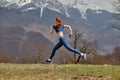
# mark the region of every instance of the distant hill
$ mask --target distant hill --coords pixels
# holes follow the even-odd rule
[[[31,16],[25,14],[17,13],[13,11],[9,11],[8,9],[0,8],[0,49],[0,53],[3,54],[5,53],[1,53],[1,51],[7,51],[12,55],[14,55],[14,57],[19,57],[21,53],[22,54],[25,53],[25,55],[28,54],[35,54],[35,50],[38,49],[40,52],[37,53],[40,53],[42,51],[42,54],[43,52],[45,56],[46,54],[50,53],[51,46],[53,46],[53,42],[48,39],[49,38],[44,36],[48,34],[44,34],[43,36],[43,32],[49,34],[47,25],[45,25],[41,22]],[[31,53],[31,51],[32,47],[33,49]],[[25,51],[30,51],[29,53]],[[46,56],[47,57],[50,55]]]

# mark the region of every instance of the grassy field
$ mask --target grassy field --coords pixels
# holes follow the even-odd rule
[[[64,65],[52,64],[10,64],[6,63],[8,64],[1,63],[0,66],[0,80],[120,80],[120,66],[106,65],[91,65],[75,64],[68,64]]]

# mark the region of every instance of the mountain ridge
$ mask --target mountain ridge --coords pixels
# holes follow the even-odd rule
[[[117,38],[118,35],[119,37],[119,32],[112,29],[110,29],[108,24],[111,23],[111,20],[114,20],[112,16],[114,13],[109,12],[101,8],[96,6],[96,5],[91,4],[87,4],[88,5],[90,5],[94,8],[90,8],[86,9],[86,6],[85,7],[83,10],[84,11],[80,11],[81,7],[82,9],[82,5],[80,5],[84,3],[81,2],[81,3],[77,5],[64,5],[58,1],[56,0],[51,0],[53,1],[47,0],[33,0],[37,2],[25,4],[24,6],[17,8],[19,7],[14,7],[16,6],[15,4],[11,5],[6,5],[1,7],[5,7],[9,9],[10,10],[16,10],[20,11],[20,13],[25,15],[26,14],[31,16],[35,18],[33,19],[37,19],[38,20],[34,23],[38,22],[37,25],[33,24],[30,25],[33,25],[28,28],[26,27],[24,28],[29,31],[31,30],[36,32],[40,32],[46,37],[52,41],[56,41],[56,37],[54,40],[47,34],[46,34],[49,30],[50,27],[47,27],[53,25],[53,21],[56,16],[60,16],[62,18],[63,22],[63,24],[67,24],[71,25],[74,31],[81,32],[85,32],[86,37],[90,40],[97,40],[100,47],[101,53],[103,50],[103,53],[111,53],[111,52],[114,47],[119,46],[119,44],[117,46],[116,44],[120,42],[115,40],[112,40],[112,38]],[[39,25],[43,25],[44,27],[39,28]],[[80,9],[77,7],[75,6],[80,6]],[[44,33],[43,29],[47,31]],[[107,34],[104,36],[102,35]],[[42,20],[43,23],[41,23]],[[114,44],[111,43],[116,43]],[[22,1],[24,0],[20,0]],[[40,19],[40,23],[39,22]],[[29,25],[25,25],[27,26]],[[19,12],[18,13],[19,15]],[[26,24],[26,21],[25,22]],[[29,21],[28,22],[29,24]],[[45,25],[47,26],[44,26]]]

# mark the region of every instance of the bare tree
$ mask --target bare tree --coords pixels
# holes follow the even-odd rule
[[[45,58],[46,54],[47,53],[48,53],[47,47],[48,49],[47,45],[36,42],[32,42],[34,43],[31,43],[23,49],[23,54],[22,52],[19,58],[19,61],[17,62],[22,63],[42,63]]]
[[[120,65],[120,47],[116,47],[113,52],[110,56],[109,61],[111,61],[111,65],[112,64]]]
[[[97,45],[96,46],[97,43],[95,41],[91,42],[90,41],[86,39],[82,39],[82,37],[84,33],[81,33],[77,32],[79,33],[75,32],[74,37],[74,42],[73,40],[74,44],[73,45],[76,50],[77,47],[80,51],[80,52],[88,54],[93,53],[95,55],[97,51],[96,49]],[[80,54],[76,60],[76,54],[74,54],[74,63],[78,63],[81,57]],[[78,48],[78,46],[79,46],[79,47]]]
[[[0,53],[0,62],[5,63],[12,62],[13,60],[13,55],[7,50],[1,50]]]
[[[75,50],[77,48],[77,44],[79,39],[82,35],[82,34],[75,32],[74,33],[74,46],[73,44]],[[74,62],[76,62],[76,53],[74,53]]]

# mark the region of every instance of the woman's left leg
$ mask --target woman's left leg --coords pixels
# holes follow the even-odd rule
[[[78,54],[80,54],[80,51],[71,47],[67,40],[63,37],[61,37],[60,40],[62,43],[68,50]]]
[[[51,63],[51,61],[55,54],[56,50],[60,48],[62,45],[63,44],[59,41],[54,47],[51,53],[50,58],[45,61],[47,63]]]
[[[63,44],[59,41],[54,47],[51,53],[50,58],[51,59],[54,57],[56,50],[60,48],[62,45]]]

